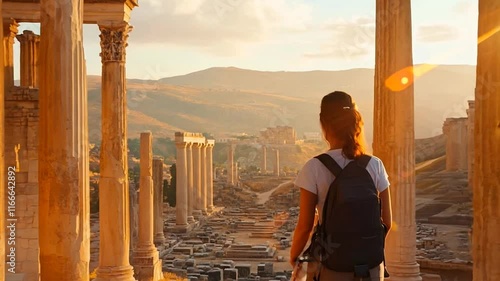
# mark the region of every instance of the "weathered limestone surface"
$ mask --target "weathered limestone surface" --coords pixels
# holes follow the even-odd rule
[[[228,143],[228,151],[227,170],[227,183],[231,185],[234,185],[235,180],[234,177],[234,148],[235,150],[234,144],[230,143]]]
[[[162,279],[161,264],[158,251],[153,243],[154,231],[154,202],[153,171],[152,142],[152,134],[149,132],[141,133],[140,140],[140,177],[139,208],[139,240],[136,248],[134,251],[134,258],[133,262],[135,274],[139,281],[157,281]]]
[[[177,150],[176,167],[176,225],[181,226],[187,226],[187,207],[188,203],[187,182],[187,155],[186,151],[187,143],[183,139],[183,133],[176,133],[176,148]]]
[[[20,43],[20,61],[21,59],[20,68],[21,73],[20,78],[20,85],[23,87],[38,87],[39,82],[38,71],[38,49],[40,41],[40,36],[35,34],[31,31],[25,29],[22,34],[16,36],[16,37]]]
[[[374,140],[373,144],[374,154],[384,162],[391,184],[393,220],[397,228],[393,229],[386,240],[386,260],[391,276],[391,280],[421,280],[419,266],[416,261],[416,223],[415,219],[414,130],[414,109],[412,45],[411,6],[410,0],[378,0],[376,4],[377,13],[376,18],[376,46],[374,124]]]
[[[274,174],[277,176],[281,175],[280,174],[280,166],[279,155],[279,151],[277,148],[275,151],[275,161]]]
[[[15,212],[16,222],[16,264],[16,275],[7,272],[6,279],[18,278],[23,281],[39,281],[39,252],[38,248],[39,242],[38,230],[39,212],[38,207],[39,203],[38,172],[38,128],[39,122],[38,89],[19,87],[13,87],[5,94],[5,134],[10,137],[5,139],[5,162],[8,167],[16,166],[15,183],[16,208]]]
[[[468,172],[468,176],[469,186],[472,190],[473,186],[474,170],[474,129],[475,117],[474,119],[475,113],[475,101],[468,101],[469,108],[467,110],[468,119],[467,122],[467,154]]]
[[[163,169],[164,159],[163,157],[155,156],[153,159],[153,174],[154,196],[154,215],[153,219],[154,223],[154,244],[158,246],[163,244],[165,242],[165,238],[163,230],[164,223],[163,214]]]
[[[18,32],[19,24],[14,20],[11,19],[3,21],[3,31],[4,65],[4,87],[7,92],[14,85],[14,56],[13,51],[15,40],[14,40]]]
[[[200,209],[203,213],[207,211],[207,189],[208,191],[207,182],[207,159],[206,154],[207,146],[206,142],[201,145],[201,177],[200,204]]]
[[[187,146],[187,158],[188,180],[188,220],[192,221],[193,219],[193,210],[195,205],[194,203],[195,193],[193,175],[193,145],[194,144],[190,143]]]
[[[214,206],[213,203],[213,174],[214,176],[213,167],[213,153],[214,141],[212,140],[207,140],[207,153],[206,157],[207,161],[207,189],[206,193],[207,203],[207,207],[208,211],[212,211]]]
[[[40,41],[40,71],[44,76],[40,81],[39,183],[39,224],[41,280],[64,280],[85,281],[89,280],[90,239],[89,214],[89,184],[87,102],[85,63],[83,48],[83,0],[64,1],[60,0],[47,0],[41,2],[41,33],[50,39]],[[108,203],[108,199],[104,198],[103,202]],[[115,215],[114,222],[119,217]],[[128,242],[125,247],[128,251]]]
[[[132,267],[129,260],[129,246],[130,242],[129,223],[129,201],[127,149],[127,137],[125,59],[128,34],[132,28],[127,24],[119,24],[115,25],[100,25],[101,36],[102,82],[102,136],[100,162],[99,203],[100,215],[100,258],[96,281],[113,280],[134,280]]]
[[[192,143],[193,166],[193,192],[194,190],[193,197],[193,210],[201,210],[201,202],[202,180],[202,144],[200,143]]]
[[[500,235],[500,113],[500,56],[498,51],[500,47],[500,33],[495,31],[492,35],[491,31],[497,29],[500,25],[500,2],[496,0],[479,0],[479,21],[478,32],[481,39],[486,33],[492,36],[478,45],[478,51],[475,100],[475,123],[474,128],[475,132],[474,171],[473,198],[474,220],[473,227],[473,281],[487,281],[500,280]]]
[[[0,240],[5,242],[5,210],[5,192],[0,192],[0,208],[3,212],[0,212],[0,229],[3,229],[0,232]],[[5,81],[0,78],[0,126],[4,127],[4,97]],[[5,172],[4,153],[4,130],[0,130],[0,170]],[[0,246],[0,276],[5,276],[5,257],[6,255],[4,246]],[[4,57],[5,48],[3,43],[0,47],[0,57]],[[0,184],[0,190],[6,190],[5,181],[1,179]],[[3,26],[0,26],[1,38],[4,38],[3,32],[4,34]],[[4,68],[0,68],[0,75],[4,75]],[[2,12],[2,6],[0,3],[0,15]],[[4,25],[3,21],[1,24]]]
[[[446,169],[449,171],[458,171],[456,170],[466,171],[468,168],[467,157],[468,159],[468,145],[467,147],[468,139],[467,118],[447,118],[443,125],[443,132],[446,137]]]

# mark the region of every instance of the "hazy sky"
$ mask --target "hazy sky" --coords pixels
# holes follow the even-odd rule
[[[333,70],[355,68],[374,68],[375,0],[335,1],[327,0],[139,0],[140,6],[133,11],[131,24],[135,27],[130,35],[127,50],[127,78],[158,79],[164,77],[184,74],[216,66],[234,66],[247,69],[276,71]],[[477,16],[477,0],[412,0],[414,63],[461,64],[476,64]],[[88,74],[101,74],[99,36],[98,28],[94,25],[85,25],[84,35]],[[19,30],[30,29],[39,33],[39,26],[34,24],[22,24]],[[18,46],[16,46],[16,62],[18,62]]]

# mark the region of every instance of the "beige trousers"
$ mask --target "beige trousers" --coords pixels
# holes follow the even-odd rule
[[[354,277],[354,273],[344,272],[336,272],[329,269],[321,265],[320,272],[320,281],[359,281],[360,279]],[[362,279],[364,281],[377,281],[384,280],[384,265],[383,263],[378,266],[370,270],[370,277]],[[313,281],[314,276],[317,274],[319,264],[315,262],[311,262],[307,264],[307,281]]]

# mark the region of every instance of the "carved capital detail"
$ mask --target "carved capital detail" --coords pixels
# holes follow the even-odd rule
[[[12,45],[14,43],[14,39],[18,33],[18,29],[19,25],[14,19],[4,19],[3,24],[4,32],[3,36],[8,38]]]
[[[101,32],[100,37],[101,52],[100,54],[102,63],[109,62],[125,62],[126,52],[126,48],[128,45],[127,41],[129,34],[133,27],[127,24],[124,24],[119,26],[110,26],[98,25]]]

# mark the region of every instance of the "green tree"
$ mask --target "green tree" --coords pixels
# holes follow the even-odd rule
[[[99,211],[99,184],[96,182],[90,182],[90,213],[98,213]]]

